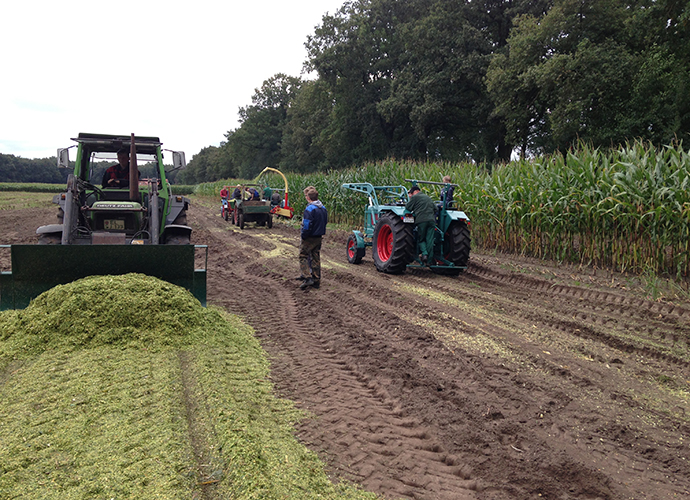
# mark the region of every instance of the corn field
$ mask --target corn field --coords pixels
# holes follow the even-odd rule
[[[681,145],[659,149],[637,142],[618,149],[602,151],[583,146],[564,155],[556,155],[515,162],[496,167],[490,173],[482,165],[402,162],[391,160],[364,165],[353,169],[303,175],[287,174],[290,192],[290,202],[298,216],[306,207],[302,191],[308,185],[314,185],[329,211],[329,221],[354,227],[362,226],[365,200],[363,196],[340,187],[345,182],[368,182],[375,185],[399,185],[406,178],[441,182],[443,175],[451,175],[456,188],[455,199],[459,206],[470,217],[473,245],[483,249],[500,251],[637,273],[653,271],[658,274],[686,278],[690,275],[689,249],[690,233],[690,152],[684,151]],[[437,199],[440,187],[422,186],[426,192]],[[223,182],[198,187],[217,193]],[[282,187],[282,179],[268,177],[271,187]]]

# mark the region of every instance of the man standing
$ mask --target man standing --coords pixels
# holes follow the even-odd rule
[[[433,200],[427,195],[421,192],[420,188],[415,185],[409,191],[410,198],[406,205],[406,209],[414,214],[415,218],[415,226],[417,229],[417,236],[419,243],[420,257],[423,264],[427,264],[433,256],[435,236],[435,206]]]
[[[318,199],[318,193],[315,187],[310,186],[304,189],[307,206],[303,214],[303,219],[301,231],[301,240],[299,254],[299,260],[301,275],[298,279],[303,280],[303,283],[299,287],[304,290],[309,287],[320,288],[321,271],[320,264],[320,252],[322,241],[322,237],[325,233],[328,220],[327,210]]]

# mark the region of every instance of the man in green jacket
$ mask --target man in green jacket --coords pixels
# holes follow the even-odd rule
[[[415,185],[409,191],[410,198],[406,205],[406,209],[414,214],[421,259],[424,264],[430,262],[434,252],[435,230],[435,205],[432,199],[427,195],[421,192],[420,188]]]

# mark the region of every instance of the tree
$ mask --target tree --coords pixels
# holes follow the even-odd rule
[[[287,110],[301,84],[301,79],[283,74],[278,74],[263,82],[262,88],[255,90],[251,105],[240,109],[239,113],[241,125],[238,129],[230,131],[226,134],[228,155],[236,169],[238,175],[245,178],[252,178],[267,166],[276,166],[280,163],[282,136],[287,117]]]

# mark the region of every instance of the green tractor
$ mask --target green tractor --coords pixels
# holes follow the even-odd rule
[[[31,299],[49,288],[91,275],[122,274],[133,272],[155,276],[188,289],[204,304],[206,300],[206,269],[195,269],[196,249],[207,251],[207,246],[190,244],[191,230],[187,223],[188,198],[173,194],[163,162],[162,144],[157,137],[127,136],[81,133],[73,140],[77,142],[76,164],[70,165],[68,149],[58,149],[58,167],[73,169],[68,177],[66,191],[55,196],[53,202],[58,205],[57,222],[37,228],[38,245],[11,245],[12,270],[0,275],[0,310],[26,307]],[[116,155],[123,155],[123,162],[129,161],[129,169],[122,168],[119,179],[112,179],[102,173],[103,161],[115,161]],[[184,152],[172,152],[173,169],[183,168],[185,164]],[[154,173],[147,179],[140,179],[138,165],[144,162]]]
[[[470,242],[469,219],[465,213],[454,208],[453,203],[438,201],[436,208],[436,222],[433,260],[425,264],[420,261],[417,235],[414,225],[414,216],[404,208],[409,198],[407,187],[403,186],[374,186],[369,183],[345,183],[342,187],[364,194],[369,198],[365,210],[363,231],[354,230],[347,240],[347,260],[353,264],[359,264],[365,256],[367,247],[371,247],[375,266],[378,271],[393,274],[403,273],[407,268],[427,268],[438,274],[456,276],[467,268],[470,254]],[[448,189],[456,185],[435,182],[405,179],[414,185],[421,184],[441,185]]]

